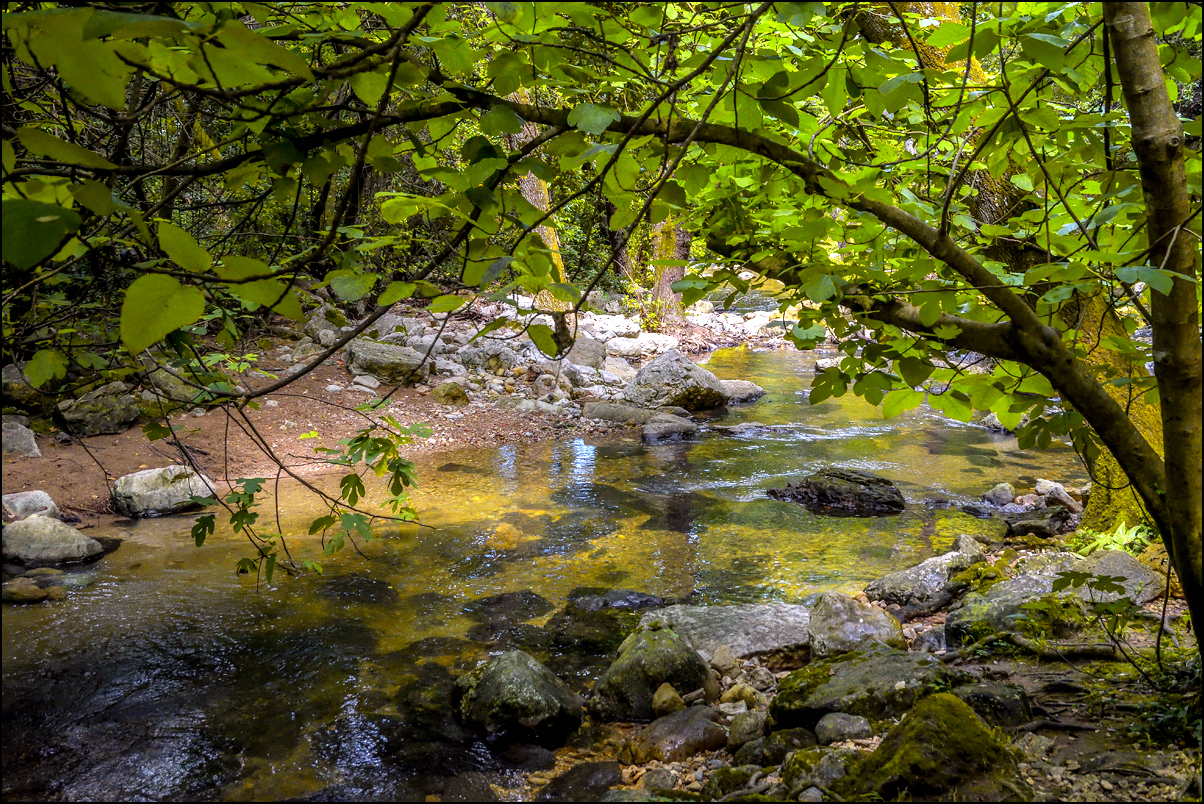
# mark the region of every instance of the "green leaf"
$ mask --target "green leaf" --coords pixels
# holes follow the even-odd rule
[[[484,134],[494,136],[505,134],[517,134],[522,131],[524,120],[508,106],[496,105],[491,108],[489,112],[480,119],[480,128]]]
[[[275,553],[267,555],[264,564],[264,575],[265,583],[271,583],[273,575],[277,557]]]
[[[2,203],[2,258],[20,271],[33,267],[58,251],[63,240],[78,229],[82,220],[76,212],[57,205],[22,199],[5,199]]]
[[[1033,186],[1032,180],[1027,174],[1021,173],[1015,173],[1008,178],[1010,182],[1017,187],[1026,191],[1033,191]]]
[[[303,321],[305,317],[295,292],[279,279],[264,279],[249,282],[233,283],[225,286],[227,291],[239,299],[266,307],[280,314],[297,321]],[[243,279],[248,277],[270,274],[272,269],[265,263],[252,258],[236,256],[226,256],[217,272],[224,279]]]
[[[889,392],[884,399],[882,406],[883,418],[889,419],[905,411],[919,406],[924,400],[926,392],[907,389],[897,389]]]
[[[173,434],[171,428],[157,422],[152,421],[148,423],[141,428],[149,441],[159,440],[170,437]]]
[[[329,278],[330,285],[341,300],[348,302],[357,301],[369,293],[375,287],[380,275],[368,273],[360,274],[345,274]]]
[[[443,295],[434,299],[425,309],[431,313],[441,313],[450,312],[458,309],[466,303],[467,299],[452,295]]]
[[[548,286],[548,291],[555,299],[572,304],[576,304],[581,299],[581,292],[575,285],[568,283],[555,283]]]
[[[921,304],[919,312],[919,316],[922,324],[927,327],[932,327],[940,318],[943,313],[939,299],[931,298]]]
[[[906,383],[913,388],[919,387],[930,376],[934,369],[931,364],[916,358],[906,357],[894,361],[894,368]]]
[[[1138,282],[1145,282],[1151,289],[1168,296],[1173,288],[1173,275],[1169,272],[1163,271],[1147,265],[1129,266],[1116,269],[1115,273],[1120,280],[1133,285]]]
[[[392,281],[379,296],[377,303],[382,306],[389,306],[402,299],[410,298],[416,290],[416,284],[408,282]]]
[[[136,279],[126,291],[120,315],[120,332],[122,340],[130,354],[139,354],[174,330],[194,324],[205,313],[205,295],[199,288],[183,286],[175,277],[159,274],[147,274]]]
[[[118,166],[87,148],[63,140],[41,129],[30,127],[23,127],[17,130],[17,138],[28,151],[60,162],[103,169],[112,169]]]
[[[215,514],[206,514],[197,518],[195,523],[191,530],[191,534],[198,548],[202,546],[207,536],[215,532]]]
[[[537,324],[532,324],[528,329],[528,333],[535,345],[546,355],[555,359],[559,350],[552,329],[545,325]]]
[[[615,108],[589,103],[577,105],[569,114],[568,119],[569,125],[596,136],[602,134],[612,122],[618,121],[622,116]]]
[[[112,214],[117,209],[112,192],[107,185],[99,181],[89,180],[71,189],[75,199],[88,209],[100,216],[106,216]]]
[[[964,41],[968,38],[970,30],[968,26],[955,22],[943,21],[939,28],[928,37],[928,45],[935,47],[947,47]]]
[[[61,379],[66,376],[68,363],[67,356],[57,349],[42,349],[37,352],[30,361],[25,370],[32,387],[38,388],[54,378]]]
[[[179,227],[167,222],[161,222],[158,229],[159,245],[172,261],[186,270],[199,273],[209,271],[212,264],[212,259],[208,252],[200,246],[190,234]]]
[[[1065,64],[1065,54],[1064,49],[1069,43],[1065,40],[1055,36],[1044,34],[1028,34],[1021,38],[1021,46],[1024,53],[1029,59],[1056,72],[1061,72]]]
[[[388,84],[388,76],[383,73],[374,71],[370,72],[357,73],[350,78],[350,84],[356,96],[368,106],[375,109]]]

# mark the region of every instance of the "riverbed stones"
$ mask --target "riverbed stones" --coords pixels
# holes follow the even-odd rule
[[[457,680],[460,714],[465,721],[477,726],[493,737],[530,740],[543,744],[554,744],[577,729],[582,721],[582,699],[564,683],[533,657],[522,651],[509,651],[484,663]]]
[[[873,733],[870,723],[866,718],[841,712],[834,712],[824,715],[817,723],[815,729],[815,736],[818,744],[825,745],[846,740],[861,739],[872,737]]]
[[[653,695],[652,704],[653,711],[658,718],[686,709],[686,705],[677,691],[669,682],[662,683]]]
[[[607,357],[601,369],[617,377],[622,382],[627,383],[636,376],[637,370],[631,366],[627,360],[618,356],[607,356]]]
[[[395,383],[416,384],[426,380],[430,372],[430,364],[421,354],[412,348],[373,341],[362,337],[353,339],[347,346],[348,362],[348,370],[354,375],[370,374],[386,382]]]
[[[768,490],[768,495],[773,499],[801,503],[814,513],[836,516],[850,516],[861,517],[894,515],[903,512],[905,503],[901,492],[888,480],[864,471],[840,467],[830,467],[814,474],[797,483],[788,483],[785,488]]]
[[[653,695],[661,684],[668,682],[676,689],[690,692],[704,687],[708,679],[708,667],[695,650],[674,631],[667,629],[635,632],[620,645],[617,658],[595,685],[591,707],[601,718],[623,720],[650,720],[655,714],[652,704]]]
[[[322,343],[322,333],[327,332],[337,335],[343,326],[348,326],[348,321],[342,312],[330,304],[322,304],[311,313],[302,328],[302,332],[317,342]]]
[[[751,740],[737,751],[734,760],[739,765],[753,763],[761,766],[780,765],[790,753],[817,745],[816,735],[809,729],[797,727],[795,728],[777,729],[763,738]]]
[[[768,714],[764,711],[748,711],[734,715],[729,726],[726,748],[733,755],[746,744],[758,738],[762,738],[765,732]]]
[[[694,706],[667,716],[659,718],[640,731],[620,749],[619,761],[625,764],[642,764],[654,759],[663,762],[679,762],[701,752],[719,750],[726,746],[727,734],[723,727],[716,722],[720,716],[716,709],[706,706]]]
[[[76,399],[62,401],[57,406],[57,414],[72,434],[81,437],[103,434],[121,433],[138,418],[139,412],[136,399],[128,393],[128,387],[122,382],[116,381],[100,387]]]
[[[985,555],[981,544],[969,536],[959,535],[955,544],[955,549],[942,555],[930,558],[913,567],[887,574],[865,586],[865,592],[868,599],[902,605],[926,601],[942,591],[952,576],[976,563],[984,560]]]
[[[204,497],[216,496],[216,486],[211,479],[184,465],[172,465],[165,467],[136,472],[119,478],[113,486],[112,497],[117,511],[129,517],[148,517],[174,513],[197,507],[191,498],[195,496]]]
[[[884,611],[843,593],[837,592],[824,592],[812,611],[809,628],[811,655],[813,659],[823,659],[876,645],[896,648],[905,650],[907,646],[898,620]]]
[[[757,384],[747,380],[734,379],[732,380],[720,380],[720,385],[728,397],[728,404],[740,404],[753,402],[765,395],[766,390]]]
[[[41,457],[41,452],[37,442],[36,437],[32,430],[21,423],[5,421],[2,427],[2,451],[4,455],[14,455],[22,457]]]
[[[742,659],[758,658],[765,662],[783,666],[797,666],[805,661],[810,643],[811,606],[797,604],[768,603],[719,606],[698,606],[674,605],[643,615],[640,621],[641,628],[651,628],[655,623],[671,628],[696,649],[712,658],[721,645],[726,645],[735,656]]]
[[[722,406],[728,398],[719,380],[710,372],[694,363],[674,349],[670,349],[640,369],[624,391],[625,400],[638,406],[652,408],[667,405],[679,406],[690,411],[709,409]]]
[[[24,519],[30,516],[37,515],[46,516],[61,519],[61,514],[57,505],[47,492],[39,490],[34,490],[2,495],[3,521],[8,522]]]
[[[433,388],[431,392],[431,397],[442,404],[452,406],[460,407],[468,405],[470,401],[462,385],[456,382],[449,381],[440,384]]]
[[[657,414],[648,420],[643,426],[641,432],[642,440],[646,443],[658,443],[679,440],[696,434],[699,429],[698,425],[686,418],[667,414]]]
[[[101,544],[55,518],[47,516],[35,515],[4,525],[2,539],[4,560],[29,566],[45,566],[82,562],[99,557],[104,552]]]
[[[1010,504],[1016,496],[1016,492],[1013,486],[1009,483],[999,483],[983,495],[981,499],[986,503],[997,506],[1001,506]]]
[[[843,712],[877,720],[901,715],[934,686],[940,684],[951,685],[973,681],[972,676],[947,666],[932,654],[919,654],[885,648],[876,648],[871,650],[846,654],[827,660],[816,661],[780,680],[777,693],[768,710],[778,726],[813,728],[824,715],[833,712]]]
[[[1031,800],[1031,791],[1021,782],[1017,761],[1004,740],[997,736],[959,697],[946,693],[939,693],[923,699],[885,737],[877,749],[860,763],[855,781],[851,786],[859,798],[872,793],[884,800],[894,800],[905,794],[913,800],[966,800],[970,801]]]
[[[783,782],[793,794],[817,786],[829,790],[836,783],[847,778],[849,765],[860,757],[860,753],[852,749],[835,749],[817,746],[800,750],[787,756],[781,766],[780,773]]]

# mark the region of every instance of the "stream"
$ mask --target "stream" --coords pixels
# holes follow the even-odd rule
[[[1087,478],[1069,446],[1023,453],[1014,440],[921,408],[890,420],[852,394],[811,407],[805,397],[817,352],[740,350],[717,351],[706,366],[722,378],[753,379],[770,392],[758,403],[734,408],[714,425],[758,421],[768,428],[736,438],[706,430],[690,442],[645,446],[634,437],[561,441],[442,453],[419,463],[421,488],[413,495],[425,526],[381,526],[372,541],[323,561],[324,573],[291,576],[279,571],[271,588],[234,575],[233,566],[251,548],[221,529],[199,550],[190,539],[191,516],[119,523],[102,534],[125,540],[113,554],[71,574],[76,588],[64,602],[5,608],[3,620],[3,794],[5,799],[100,800],[219,799],[474,799],[490,795],[488,784],[511,788],[541,758],[538,748],[494,752],[454,721],[448,700],[455,676],[492,652],[516,646],[533,653],[580,691],[598,675],[636,614],[565,609],[566,601],[606,589],[630,589],[691,604],[801,600],[827,588],[854,592],[878,576],[947,550],[958,533],[1000,532],[999,520],[976,520],[957,509],[1003,480],[1029,489],[1039,476],[1077,485]],[[874,519],[829,518],[766,497],[764,491],[832,464],[864,469],[895,481],[909,504],[901,515]],[[317,538],[304,535],[318,507],[300,488],[281,485],[282,529],[296,558],[321,558]]]

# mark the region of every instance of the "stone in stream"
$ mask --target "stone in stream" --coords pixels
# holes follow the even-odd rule
[[[686,418],[658,413],[644,424],[641,432],[642,440],[646,443],[658,443],[676,440],[696,434],[699,429],[698,425]]]
[[[893,800],[905,794],[913,800],[963,800],[970,801],[1031,800],[1031,791],[1021,780],[1016,758],[1005,741],[995,733],[959,697],[946,693],[937,693],[919,702],[900,723],[889,731],[877,749],[860,763],[855,780],[843,791],[846,798],[851,794],[860,800],[871,794],[883,800]]]
[[[905,650],[907,646],[898,620],[886,612],[840,592],[824,592],[812,612],[810,624],[812,659],[823,659],[874,645],[881,645]]]
[[[484,663],[457,680],[458,710],[465,721],[481,728],[492,737],[530,741],[542,744],[556,743],[579,727],[582,719],[582,700],[578,695],[529,654],[519,651],[509,651]]]
[[[801,503],[814,513],[836,516],[887,516],[901,513],[904,509],[904,500],[900,491],[888,480],[863,471],[839,467],[830,467],[814,474],[797,483],[788,483],[785,488],[768,490],[768,495],[773,499]]]
[[[921,697],[938,684],[953,685],[975,681],[974,676],[946,666],[936,656],[883,648],[845,654],[828,660],[815,661],[779,682],[778,691],[769,708],[770,714],[778,726],[813,728],[824,715],[833,712],[843,712],[878,720],[902,715]]]
[[[664,606],[666,602],[663,598],[650,594],[628,589],[603,589],[579,587],[569,592],[568,601],[572,606],[584,611],[598,611],[607,608],[637,610]]]
[[[538,802],[592,802],[601,801],[609,788],[622,784],[622,771],[618,762],[608,761],[594,761],[577,764],[550,780],[548,784],[535,795],[534,800]]]
[[[818,743],[824,745],[851,739],[862,739],[872,737],[873,732],[869,722],[865,717],[838,712],[834,712],[823,716],[815,726],[815,736]]]
[[[735,379],[737,380],[720,380],[720,384],[727,395],[729,404],[738,404],[756,401],[766,394],[766,390],[752,381]]]
[[[981,545],[973,538],[963,534],[956,537],[954,549],[943,555],[930,558],[913,567],[886,574],[865,587],[866,596],[871,600],[877,600],[902,605],[926,601],[942,591],[949,580],[957,573],[985,559],[985,554]]]
[[[548,600],[529,589],[515,592],[507,592],[473,600],[464,606],[463,612],[478,622],[525,622],[552,611],[554,607]]]
[[[637,632],[626,638],[619,648],[619,655],[595,685],[591,707],[601,718],[615,720],[649,720],[655,715],[651,702],[656,689],[667,681],[676,689],[691,692],[705,686],[708,680],[708,667],[695,650],[671,629]]]
[[[214,482],[206,476],[196,473],[192,468],[182,465],[173,465],[162,468],[146,470],[126,475],[118,479],[113,486],[112,497],[116,509],[125,516],[136,517],[155,516],[174,513],[196,507],[192,496],[211,497],[217,494]]]
[[[35,434],[26,426],[19,423],[5,421],[2,427],[2,451],[4,455],[15,455],[23,457],[41,457]]]
[[[588,402],[583,408],[581,418],[608,421],[627,424],[643,424],[658,415],[657,411],[626,404],[607,402]]]
[[[81,437],[103,434],[115,434],[123,432],[139,417],[139,411],[135,398],[128,393],[128,387],[119,380],[100,387],[76,399],[61,401],[57,407],[57,415],[65,424],[71,434]]]
[[[675,350],[671,349],[642,367],[624,391],[624,397],[628,402],[642,407],[653,408],[665,405],[679,406],[691,411],[717,408],[726,403],[728,397],[721,384],[714,374],[695,364]]]
[[[746,422],[734,425],[713,425],[710,429],[724,435],[741,437],[762,434],[772,429],[763,423],[754,421],[755,422]]]
[[[655,720],[628,741],[620,750],[619,761],[625,764],[642,764],[654,759],[663,762],[676,762],[684,760],[700,752],[719,750],[726,746],[727,734],[723,727],[716,722],[720,715],[715,709],[705,706],[695,706]]]
[[[39,490],[28,491],[2,495],[3,521],[8,522],[24,519],[30,516],[38,515],[61,519],[61,513],[57,505],[47,492]]]
[[[651,627],[655,623],[671,628],[697,650],[710,658],[721,645],[726,645],[740,659],[758,658],[776,666],[797,666],[805,661],[810,643],[811,606],[796,604],[769,603],[721,606],[694,606],[676,605],[643,615],[640,621],[641,628]]]
[[[104,548],[97,540],[88,537],[57,519],[49,516],[35,515],[4,525],[2,539],[3,559],[28,566],[42,566],[82,562],[101,557]]]
[[[346,348],[348,357],[347,366],[352,375],[362,375],[369,374],[386,382],[393,383],[403,382],[412,385],[425,381],[430,375],[430,361],[424,359],[423,355],[411,348],[389,344],[358,337],[349,342]]]
[[[1000,483],[981,496],[982,501],[995,506],[1002,506],[1010,504],[1016,498],[1016,493],[1014,487],[1008,483]]]
[[[33,579],[25,577],[18,577],[4,583],[0,588],[0,597],[5,603],[26,604],[39,602],[49,597],[49,592],[38,585]]]

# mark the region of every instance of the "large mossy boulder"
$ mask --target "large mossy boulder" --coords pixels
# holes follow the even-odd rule
[[[708,678],[708,667],[695,650],[670,628],[633,633],[620,645],[618,656],[595,685],[591,707],[602,719],[625,720],[650,720],[654,717],[653,696],[660,685],[667,682],[684,694],[704,687]]]
[[[900,491],[888,480],[864,471],[840,467],[830,467],[814,474],[797,483],[788,483],[785,488],[767,490],[772,499],[801,503],[814,513],[836,516],[852,516],[859,517],[896,515],[904,510],[904,499]]]
[[[509,651],[484,663],[458,679],[457,688],[459,712],[464,721],[480,728],[492,737],[513,740],[533,741],[542,744],[555,744],[576,730],[582,721],[582,699],[550,671],[527,653],[520,651]]]
[[[904,795],[911,800],[990,801],[1031,801],[1031,791],[1021,781],[1016,757],[1003,740],[965,703],[953,694],[939,693],[923,699],[885,737],[877,749],[853,768],[849,779],[841,786],[847,797],[851,793],[860,799],[870,795],[893,801]]]
[[[678,406],[690,411],[718,408],[727,402],[728,396],[719,380],[709,371],[695,364],[674,349],[670,349],[640,369],[624,391],[625,400],[640,407],[653,408],[664,406]]]
[[[868,599],[903,605],[926,601],[942,591],[950,579],[958,573],[983,560],[985,556],[982,546],[970,536],[961,535],[957,537],[954,550],[928,559],[913,567],[886,574],[867,585],[865,592]]]
[[[54,517],[35,515],[3,526],[2,547],[4,560],[32,567],[83,562],[100,557],[103,553],[102,545]]]
[[[119,380],[100,387],[76,399],[62,401],[57,406],[57,414],[71,434],[81,437],[103,434],[115,434],[123,432],[138,418],[140,412],[135,398],[129,393],[126,385]]]
[[[618,759],[625,764],[641,764],[654,760],[665,762],[679,762],[701,752],[718,750],[726,747],[728,736],[724,728],[716,722],[719,717],[718,711],[708,706],[694,706],[657,719],[639,732],[621,748]]]
[[[902,715],[919,699],[939,685],[949,686],[974,681],[973,676],[948,667],[935,656],[876,647],[872,650],[847,653],[833,659],[816,661],[792,673],[780,682],[769,710],[776,728],[801,727],[813,730],[820,719],[831,711],[863,716],[872,721]]]
[[[184,465],[174,465],[155,469],[149,469],[126,475],[118,479],[113,486],[112,497],[116,510],[129,517],[147,517],[175,513],[196,507],[192,496],[211,497],[216,495],[216,486],[211,479]]]
[[[884,611],[840,592],[824,592],[812,612],[810,621],[811,655],[813,659],[825,659],[841,654],[877,645],[906,650],[907,646],[899,620]]]
[[[352,340],[347,346],[348,361],[347,366],[353,376],[371,375],[385,382],[395,383],[416,384],[426,380],[430,372],[430,361],[425,360],[422,354],[409,347],[378,342],[360,337]]]

